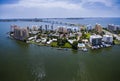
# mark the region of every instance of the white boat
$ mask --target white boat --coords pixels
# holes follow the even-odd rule
[[[82,48],[82,51],[87,52],[89,50],[86,48]]]

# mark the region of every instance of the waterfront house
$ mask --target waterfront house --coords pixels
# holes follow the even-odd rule
[[[49,43],[53,42],[53,40],[49,40],[48,42],[47,40],[47,44],[51,44]]]
[[[88,43],[88,39],[82,39],[82,42],[86,44]]]
[[[84,43],[78,43],[78,48],[81,48],[79,49],[85,52],[89,51],[88,50],[85,45]]]
[[[28,41],[35,39],[34,37],[30,37],[29,36]]]
[[[78,48],[85,48],[85,44],[83,43],[78,43]]]
[[[89,41],[90,39],[90,44],[93,46],[97,45],[101,45],[102,43],[102,36],[98,35],[91,35]]]
[[[68,39],[68,42],[71,44],[73,44],[74,41],[76,41],[76,39]]]
[[[37,43],[41,42],[41,39],[37,39],[36,41]]]
[[[41,42],[44,43],[48,40],[45,38],[41,38]]]

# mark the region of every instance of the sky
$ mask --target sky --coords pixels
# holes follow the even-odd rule
[[[0,0],[0,18],[60,18],[77,17],[120,17],[120,0]]]

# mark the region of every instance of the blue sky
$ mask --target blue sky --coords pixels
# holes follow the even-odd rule
[[[57,17],[61,18],[66,17],[120,17],[120,0],[0,0],[0,18],[47,18],[45,17],[53,18]]]

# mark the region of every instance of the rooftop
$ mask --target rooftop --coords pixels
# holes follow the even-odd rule
[[[98,35],[91,35],[90,38],[102,38],[102,36]]]
[[[105,37],[112,37],[114,36],[108,35],[102,35]]]

